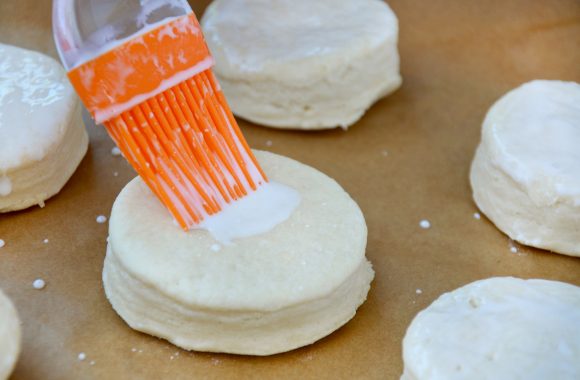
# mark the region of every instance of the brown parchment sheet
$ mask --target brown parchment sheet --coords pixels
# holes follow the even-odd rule
[[[0,214],[0,236],[7,244],[0,251],[0,287],[12,298],[22,318],[23,350],[12,379],[398,379],[402,370],[401,344],[406,328],[416,313],[430,304],[440,294],[479,279],[495,276],[554,279],[580,285],[580,260],[518,245],[518,254],[510,253],[510,241],[483,216],[477,221],[468,180],[469,166],[480,135],[480,125],[487,110],[498,97],[521,83],[538,78],[580,81],[580,3],[576,0],[541,1],[507,0],[477,1],[437,1],[393,0],[389,2],[399,19],[403,86],[394,94],[380,101],[349,131],[303,132],[273,130],[239,121],[252,147],[285,155],[317,168],[336,179],[362,207],[369,229],[367,254],[377,273],[367,300],[350,323],[321,341],[304,348],[266,358],[182,351],[166,342],[131,330],[114,312],[104,296],[101,279],[108,225],[95,223],[99,214],[109,215],[115,196],[135,174],[123,158],[111,155],[112,142],[101,127],[89,125],[90,148],[79,168],[61,193],[48,201],[45,208],[34,207],[20,212]],[[0,41],[56,56],[50,28],[51,2],[47,0],[0,0]],[[34,279],[43,278],[48,285],[41,292],[31,286]],[[199,17],[209,1],[191,1]],[[426,231],[418,227],[421,219],[428,219],[433,226]],[[87,353],[84,361],[77,360],[80,352]]]

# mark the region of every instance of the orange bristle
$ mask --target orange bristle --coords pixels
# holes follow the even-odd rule
[[[158,198],[163,202],[182,228],[187,229],[199,223],[207,216],[219,212],[225,205],[246,195],[268,180],[244,138],[228,106],[224,96],[208,64],[211,59],[195,18],[191,13],[134,39],[68,72],[70,79],[88,108],[97,120],[102,119],[107,130],[127,159]],[[159,91],[168,78],[182,78],[185,71],[195,74]],[[168,27],[174,37],[170,40],[164,39]],[[182,53],[193,48],[194,52],[186,56]],[[101,79],[87,81],[87,75]],[[125,87],[119,91],[118,84],[123,82]],[[147,75],[154,69],[158,71],[152,72],[153,79]],[[181,58],[177,64],[173,56]],[[162,55],[151,59],[151,54]]]

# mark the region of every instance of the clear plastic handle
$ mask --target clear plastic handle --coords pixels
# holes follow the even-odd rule
[[[54,0],[53,7],[53,31],[56,46],[63,64],[68,71],[84,63],[109,50],[130,38],[156,26],[163,22],[191,13],[191,8],[186,0]]]

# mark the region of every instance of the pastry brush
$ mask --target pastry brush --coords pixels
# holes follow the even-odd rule
[[[96,122],[102,123],[125,157],[152,191],[167,208],[182,228],[188,230],[208,216],[219,212],[223,207],[255,190],[267,180],[241,132],[211,69],[213,62],[196,17],[187,2],[183,0],[84,1],[54,0],[53,22],[56,45],[73,87]]]

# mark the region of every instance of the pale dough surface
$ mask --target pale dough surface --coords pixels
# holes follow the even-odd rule
[[[71,86],[61,65],[53,59],[42,54],[8,45],[0,44],[0,212],[5,212],[23,209],[33,205],[44,205],[44,201],[60,191],[73,173],[87,151],[88,145],[88,137],[81,116],[81,105]]]
[[[271,127],[305,129],[345,128],[355,123],[376,100],[396,90],[402,81],[399,71],[398,38],[398,20],[386,3],[380,0],[235,0],[216,0],[209,7],[203,17],[201,23],[207,42],[216,61],[214,68],[234,113],[251,121]]]
[[[537,80],[525,84],[513,90],[497,101],[489,111],[483,123],[481,141],[472,164],[470,176],[474,199],[481,211],[503,232],[520,243],[573,256],[580,256],[580,85],[573,82]]]
[[[16,363],[20,352],[21,342],[21,335],[20,322],[15,307],[5,294],[0,289],[0,380],[8,379]]]
[[[290,218],[266,233],[237,240],[231,245],[221,245],[219,250],[211,249],[218,243],[205,230],[195,230],[185,233],[175,226],[170,216],[140,179],[135,179],[124,188],[115,202],[110,219],[109,241],[103,276],[106,294],[117,313],[133,328],[168,340],[185,349],[243,354],[266,355],[286,351],[312,343],[337,329],[353,317],[357,308],[366,298],[374,273],[365,255],[367,230],[364,218],[358,206],[335,181],[316,170],[288,158],[264,152],[255,152],[269,179],[290,186],[301,194],[301,202]]]
[[[543,380],[547,379],[574,380],[580,377],[580,287],[556,281],[538,280],[525,280],[507,277],[477,281],[443,295],[416,316],[408,329],[403,342],[403,354],[405,369],[402,380],[475,380],[510,379]]]

